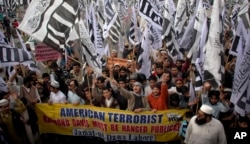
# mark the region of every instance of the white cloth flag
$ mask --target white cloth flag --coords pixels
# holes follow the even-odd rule
[[[199,48],[202,48],[198,46],[200,45],[199,44],[201,40],[201,36],[202,32],[204,34],[202,31],[203,25],[204,22],[206,17],[205,16],[205,10],[203,6],[203,2],[204,1],[200,0],[198,6],[195,17],[194,28],[195,32],[196,30],[195,41],[193,43],[189,52],[188,55],[189,59],[192,55],[193,57],[192,56],[192,61],[194,64],[199,55]]]
[[[110,27],[109,33],[109,37],[112,41],[113,43],[117,43],[119,41],[119,37],[121,34],[121,30],[122,28],[119,18],[117,17],[115,22],[111,28]]]
[[[174,25],[175,31],[178,37],[181,33],[182,33],[184,29],[184,25],[188,19],[188,0],[179,0],[177,6],[175,18]]]
[[[147,0],[139,0],[139,12],[140,16],[148,21],[156,28],[160,30],[162,30],[163,19],[161,15],[158,10],[157,11],[155,4],[154,6],[153,1]]]
[[[26,45],[23,40],[18,30],[16,30],[17,35],[19,39],[22,46],[23,50],[27,52],[28,54],[29,59],[32,59],[33,58],[31,54],[27,49]]]
[[[128,7],[126,1],[127,0],[118,0],[118,10],[117,10],[119,18],[121,19],[119,20],[123,20],[126,15],[127,15],[128,11]]]
[[[103,29],[103,37],[106,39],[109,35],[109,31],[113,25],[116,21],[118,16],[116,12],[114,11],[112,6],[110,2],[110,0],[105,0],[104,3],[105,1],[104,5],[105,7],[104,11],[106,19],[105,18],[105,23]]]
[[[232,46],[230,50],[230,54],[236,56],[240,55],[239,54],[240,51],[242,53],[240,54],[241,56],[244,51],[246,44],[247,39],[250,32],[249,33],[249,29],[245,28],[242,18],[239,18],[239,19],[235,35],[234,40]]]
[[[250,35],[248,35],[248,41],[246,41],[246,49],[243,54],[242,56],[240,52],[239,52],[237,57],[237,61],[240,59],[240,63],[237,62],[237,63],[235,71],[233,86],[233,89],[231,99],[230,101],[234,103],[235,107],[235,111],[240,114],[240,115],[245,116],[246,113],[250,112],[250,80],[249,82],[250,76],[250,43],[249,38],[250,40]]]
[[[240,16],[240,18],[241,18],[245,27],[246,28],[250,28],[250,21],[248,11],[249,13],[249,1],[247,0],[243,0],[243,2],[240,6],[240,8],[238,14],[238,20]]]
[[[93,70],[94,71],[100,74],[101,72],[102,65],[100,59],[98,59],[94,46],[90,39],[88,32],[84,24],[82,19],[80,19],[79,24],[79,31],[80,35],[81,43],[83,49],[83,53],[85,57],[85,60],[87,63]]]
[[[190,50],[192,46],[196,40],[197,31],[194,29],[195,17],[196,16],[192,16],[189,21],[188,25],[181,39],[180,40],[180,48],[182,48],[186,50]]]
[[[140,36],[139,32],[140,33],[139,29],[137,25],[137,21],[136,12],[134,6],[132,8],[131,22],[129,36],[129,42],[134,45],[139,44],[140,42]]]
[[[204,67],[203,69],[204,65],[204,49],[207,39],[208,33],[207,18],[205,18],[202,29],[201,38],[199,45],[199,49],[198,53],[199,53],[196,60],[195,64],[196,64],[197,69],[201,75],[203,81],[204,77]]]
[[[224,5],[221,5],[225,3],[221,2],[224,0],[220,1],[214,1],[212,8],[211,18],[211,22],[209,32],[208,40],[205,46],[205,53],[204,72],[204,80],[206,81],[210,81],[213,87],[216,88],[221,85],[222,77],[222,75],[224,72],[222,65],[223,67],[223,58],[224,50],[223,45],[221,40],[222,30],[222,23],[220,17],[220,8]]]
[[[94,39],[91,39],[95,47],[96,51],[100,56],[104,55],[104,48],[103,39],[102,35],[101,30],[96,19],[94,8],[91,4],[91,6],[89,8],[88,20],[90,37]]]
[[[162,36],[163,34],[162,38],[163,40],[166,36],[167,37],[170,39],[174,40],[176,38],[171,36],[173,35],[174,36],[175,34],[173,26],[174,22],[174,16],[173,16],[175,11],[174,10],[175,7],[172,5],[174,5],[173,0],[167,0],[169,1],[165,1],[165,7],[163,20],[163,24],[162,28],[163,26]]]
[[[78,1],[66,0],[51,0],[41,1],[33,0],[30,4],[21,23],[18,28],[19,29],[24,32],[38,40],[59,51],[62,51],[69,40],[69,36],[72,30],[74,25],[76,24],[78,16]]]
[[[148,28],[147,26],[145,30],[144,30],[142,42],[141,47],[143,50],[143,51],[139,57],[138,58],[138,62],[141,62],[141,67],[139,71],[141,73],[146,74],[144,75],[148,78],[151,74],[151,64],[150,55],[150,51],[149,36],[148,38],[149,32]]]
[[[16,65],[21,63],[24,64],[30,61],[34,61],[33,60],[29,58],[29,56],[28,52],[22,49],[21,49],[10,47],[6,45],[1,45],[0,48],[0,59],[2,66],[7,66]]]
[[[162,46],[162,30],[158,29],[153,25],[149,23],[148,26],[150,31],[151,39],[150,37],[152,48],[155,49],[160,49]]]

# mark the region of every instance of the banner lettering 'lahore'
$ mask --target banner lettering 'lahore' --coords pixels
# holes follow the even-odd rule
[[[84,105],[80,106],[65,105],[61,104],[56,105],[40,104],[36,104],[36,110],[38,117],[38,122],[40,133],[53,133],[65,135],[78,136],[85,136],[98,137],[103,139],[106,141],[116,141],[120,140],[127,141],[154,141],[165,142],[180,139],[178,132],[180,127],[180,123],[184,115],[187,110],[172,110],[158,111],[157,113],[149,112],[144,112],[137,114],[131,112],[113,109],[106,108],[102,108]]]

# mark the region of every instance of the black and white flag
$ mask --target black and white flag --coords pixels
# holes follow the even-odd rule
[[[162,39],[164,39],[166,47],[167,48],[169,53],[172,56],[170,57],[175,57],[179,55],[180,55],[179,48],[179,46],[177,42],[174,30],[173,23],[174,23],[173,14],[175,10],[175,7],[173,6],[173,2],[169,1],[165,1],[165,5],[164,18],[163,24]]]
[[[149,31],[148,27],[146,27],[143,33],[143,36],[140,49],[140,55],[138,57],[138,63],[142,64],[141,65],[141,67],[139,71],[139,72],[145,74],[145,75],[147,78],[151,75],[151,71],[150,66],[151,68],[150,50],[149,35]]]
[[[223,3],[220,1],[214,1],[212,8],[211,19],[209,33],[207,42],[205,46],[204,68],[204,81],[209,81],[212,85],[214,88],[218,88],[221,84],[223,80],[224,71],[224,50],[222,42],[222,24],[221,13],[220,13],[222,6],[223,8]]]
[[[3,45],[0,45],[0,59],[2,66],[6,66],[15,65],[22,63],[26,63],[27,62],[32,61],[34,60],[30,59],[29,54],[28,52],[22,49],[15,48]]]
[[[187,21],[189,16],[188,5],[188,0],[179,0],[177,6],[175,18],[174,25],[175,32],[177,35],[178,36],[182,35],[180,34],[184,32],[184,26],[186,22]]]
[[[100,74],[101,73],[102,65],[100,60],[97,55],[96,50],[89,36],[89,34],[86,28],[82,19],[80,19],[79,24],[79,30],[81,42],[81,45],[83,50],[83,54],[87,63],[93,70],[94,71]]]
[[[32,0],[20,0],[19,3],[21,5],[29,5],[30,4]]]
[[[165,7],[163,21],[163,29],[162,33],[163,31],[162,36],[163,34],[162,39],[164,39],[166,37],[170,37],[172,38],[171,35],[172,37],[172,33],[174,35],[175,32],[174,31],[173,25],[174,21],[173,12],[174,11],[173,0],[167,0],[169,1],[165,1]],[[175,37],[173,37],[173,39],[175,39]]]
[[[150,32],[150,36],[152,37],[148,38],[151,40],[151,44],[153,49],[160,49],[162,46],[162,30],[158,29],[153,25],[150,23],[148,23],[149,30]]]
[[[187,56],[189,59],[192,55],[192,62],[195,63],[197,58],[198,58],[200,53],[199,52],[201,39],[201,35],[207,33],[204,33],[203,28],[204,22],[206,17],[205,14],[205,8],[203,6],[203,2],[204,1],[200,0],[198,4],[198,9],[197,7],[196,14],[195,13],[194,17],[193,34],[189,34],[193,36],[193,39],[191,38],[192,43],[190,43],[190,47],[191,45],[189,52]],[[184,33],[184,35],[182,39],[184,39],[185,35]],[[186,31],[188,31],[187,29],[185,32],[186,34]]]
[[[102,33],[100,26],[99,26],[97,21],[96,18],[94,8],[95,7],[91,6],[89,7],[88,22],[89,33],[91,40],[93,43],[96,49],[96,52],[100,55],[102,56],[104,53],[104,47]]]
[[[249,1],[247,0],[243,0],[242,5],[241,3],[240,8],[238,14],[238,20],[240,16],[240,18],[241,18],[246,29],[250,28],[250,24],[249,11]]]
[[[121,21],[122,19],[123,21],[124,17],[128,14],[128,7],[126,1],[127,0],[118,0],[118,8],[117,9],[118,15]]]
[[[140,43],[140,41],[141,33],[137,24],[138,24],[136,13],[134,6],[133,5],[132,10],[131,21],[129,35],[129,41],[132,45],[136,45]]]
[[[234,39],[230,50],[230,54],[235,56],[242,55],[243,51],[244,52],[246,45],[247,40],[249,33],[249,29],[246,29],[244,25],[243,21],[240,17],[239,19],[236,30]]]
[[[119,37],[121,34],[121,23],[118,17],[117,18],[115,22],[111,28],[110,27],[109,34],[109,38],[111,39],[113,43],[117,43],[119,41]]]
[[[17,7],[19,4],[18,0],[5,0],[3,1],[5,8],[9,9],[7,10],[15,11]]]
[[[22,31],[33,37],[39,41],[40,41],[57,50],[60,51],[65,48],[65,46],[69,40],[70,33],[72,32],[73,26],[77,23],[78,19],[78,11],[79,7],[78,2],[77,0],[71,1],[73,0],[57,0],[37,1],[33,0],[30,4],[20,25],[18,28]]]
[[[243,54],[239,53],[237,57],[237,61],[240,59],[240,63],[237,62],[236,67],[235,72],[233,85],[233,89],[230,101],[233,103],[234,103],[234,110],[241,115],[244,116],[248,113],[250,112],[250,59],[250,43],[249,38],[250,40],[250,36],[248,33],[248,41],[246,41],[246,49]]]
[[[139,0],[139,12],[140,16],[148,21],[156,28],[160,30],[162,30],[163,19],[161,14],[160,14],[158,9],[155,8],[157,8],[153,3],[153,1],[147,0]]]
[[[106,17],[104,26],[103,31],[103,37],[106,39],[109,35],[109,31],[114,24],[117,20],[117,16],[118,17],[116,12],[114,11],[112,6],[110,0],[105,0],[104,6],[105,6],[104,12],[105,10],[105,17]]]

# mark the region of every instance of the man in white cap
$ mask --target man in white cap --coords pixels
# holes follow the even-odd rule
[[[184,142],[187,144],[225,144],[227,143],[225,133],[223,126],[220,121],[212,117],[213,109],[211,106],[206,105],[202,105],[196,116],[192,117],[188,126],[186,134],[186,138]]]
[[[54,80],[52,80],[50,84],[50,92],[51,90],[50,97],[48,103],[48,104],[52,105],[50,104],[56,104],[61,103],[65,104],[67,101],[66,102],[66,97],[63,92],[62,93],[59,89],[60,86],[58,82]]]

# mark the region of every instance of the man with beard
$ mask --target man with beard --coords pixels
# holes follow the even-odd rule
[[[171,87],[169,90],[168,88],[168,92],[172,94],[173,93],[177,93],[179,95],[183,94],[182,93],[182,89],[184,85],[183,79],[181,77],[177,77],[179,78],[176,78],[175,83],[175,87]]]
[[[213,109],[211,106],[206,105],[202,105],[196,116],[192,117],[188,126],[186,133],[185,143],[188,144],[225,144],[227,143],[225,133],[223,126],[220,121],[212,117]]]

